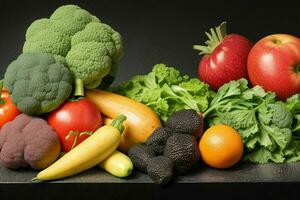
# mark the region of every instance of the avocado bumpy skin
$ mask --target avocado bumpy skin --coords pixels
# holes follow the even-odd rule
[[[147,168],[149,159],[155,157],[156,155],[154,151],[149,147],[143,144],[137,144],[135,145],[129,149],[128,154],[129,157],[132,161],[135,167],[140,170],[144,172],[147,172]]]
[[[149,163],[147,167],[147,172],[149,176],[156,184],[163,185],[167,185],[171,180],[173,176],[173,164],[172,160],[165,156],[156,156],[158,157],[151,158],[149,159]]]
[[[23,47],[23,52],[36,53],[49,53],[54,55],[56,59],[62,60],[63,57],[67,65],[74,75],[76,79],[81,79],[86,88],[97,88],[101,83],[103,78],[109,74],[113,65],[115,65],[120,59],[123,53],[122,36],[108,25],[103,23],[96,17],[92,15],[87,11],[75,5],[66,5],[59,7],[49,18],[38,19],[31,24],[27,30],[26,35],[26,40]]]
[[[172,134],[172,130],[171,130],[167,128],[159,127],[160,128],[156,128],[153,132],[148,138],[146,141],[146,145],[152,148],[154,152],[158,155],[162,155],[167,141],[168,139]]]
[[[38,115],[50,112],[62,104],[69,96],[72,90],[73,76],[69,69],[62,64],[56,62],[54,58],[51,54],[37,53],[23,53],[14,61],[7,68],[4,79],[4,86],[10,93],[13,101],[21,112],[30,115]]]
[[[166,127],[167,127],[172,130],[174,130],[174,133],[185,134],[189,134],[195,136],[196,139],[199,139],[203,133],[204,121],[203,116],[196,111],[191,109],[184,109],[173,113],[168,119],[166,122]]]
[[[183,173],[188,172],[199,159],[200,158],[200,154],[197,142],[194,136],[186,134],[173,134],[167,141],[165,149],[163,155],[169,158],[173,161],[175,172],[179,173]]]

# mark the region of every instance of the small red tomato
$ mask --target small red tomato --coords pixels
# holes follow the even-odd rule
[[[69,151],[76,146],[89,137],[92,132],[96,131],[99,127],[103,125],[101,114],[97,107],[89,100],[85,98],[82,98],[76,101],[67,101],[61,106],[57,109],[49,114],[47,119],[49,124],[54,128],[59,137],[62,149],[65,153]]]
[[[9,121],[13,120],[15,117],[21,113],[11,99],[11,98],[8,92],[5,88],[2,88],[1,98],[0,103],[0,128],[6,123]],[[1,82],[0,84],[1,86]]]
[[[265,90],[275,92],[280,100],[284,100],[289,97],[296,93],[300,93],[300,39],[294,36],[286,34],[274,34],[265,37],[260,40],[256,43],[252,49],[249,54],[248,61],[248,71],[250,80],[253,85],[258,85],[262,86]]]
[[[205,33],[210,39],[204,43],[208,46],[195,45],[194,49],[200,51],[200,55],[204,55],[201,59],[199,63],[198,69],[199,79],[207,83],[212,89],[216,90],[224,84],[232,80],[237,80],[241,78],[248,78],[247,69],[247,56],[253,45],[251,41],[244,37],[240,35],[236,34],[231,34],[227,35],[226,30],[226,24],[224,21],[220,26],[215,28],[217,30],[211,29],[211,33]]]

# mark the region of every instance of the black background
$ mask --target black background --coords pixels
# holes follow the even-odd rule
[[[164,63],[175,66],[183,72],[193,76],[197,76],[197,66],[200,58],[192,48],[192,44],[201,44],[206,40],[204,32],[217,25],[225,19],[228,23],[228,32],[241,34],[247,37],[254,42],[267,35],[274,33],[287,33],[300,36],[300,1],[294,0],[279,0],[267,1],[261,0],[237,1],[225,0],[221,1],[215,0],[199,0],[195,1],[183,0],[180,1],[176,0],[169,1],[157,0],[140,1],[128,0],[98,0],[66,1],[50,0],[46,1],[42,0],[38,1],[28,0],[21,1],[7,0],[0,0],[0,36],[0,71],[2,76],[8,64],[13,60],[21,53],[24,40],[25,31],[33,20],[44,17],[49,17],[54,10],[61,5],[72,3],[77,4],[100,18],[103,22],[107,23],[122,34],[125,48],[125,54],[119,66],[116,82],[127,80],[133,75],[143,73],[150,71],[152,66],[157,63]]]
[[[192,76],[197,76],[197,66],[200,58],[192,48],[193,44],[203,43],[206,39],[204,32],[217,25],[225,19],[228,23],[228,32],[242,34],[254,42],[267,35],[274,33],[288,33],[300,37],[300,0],[270,1],[256,0],[252,1],[208,0],[189,1],[185,0],[179,1],[175,0],[171,1],[153,0],[143,1],[123,0],[110,0],[60,1],[56,0],[40,1],[28,1],[0,0],[0,73],[2,78],[8,64],[21,53],[24,40],[25,31],[32,21],[39,18],[48,17],[58,6],[70,3],[76,4],[89,11],[122,34],[125,48],[124,57],[120,63],[116,83],[129,79],[132,75],[149,72],[155,63],[165,63],[176,67],[181,71]],[[226,193],[229,197],[221,199],[232,198],[238,196],[247,199],[251,197],[266,197],[272,199],[292,199],[291,194],[297,194],[297,184],[281,185],[264,184],[260,185],[255,184],[251,186],[238,184],[232,185],[208,185],[202,186],[194,185],[176,186],[174,190],[177,197],[202,199],[200,190],[205,193],[204,198],[213,197]],[[130,189],[130,196],[140,197],[144,199],[150,199],[149,196],[145,198],[143,188],[135,189],[136,185],[132,184],[125,187]],[[171,191],[160,189],[162,199],[174,198]],[[78,197],[72,185],[67,191],[61,191],[62,199],[64,193],[73,194],[71,198]],[[28,195],[35,190],[32,185],[23,188],[24,192]],[[11,190],[6,191],[12,194],[19,195],[13,184]],[[194,189],[192,194],[187,192],[189,187]],[[281,196],[277,196],[282,188],[284,189]],[[266,191],[273,197],[263,195]],[[38,193],[42,194],[48,188],[45,188]],[[50,185],[47,190],[51,190],[54,185]],[[78,190],[82,186],[74,185]],[[98,186],[94,184],[95,192]],[[101,193],[96,197],[101,199]],[[150,187],[146,184],[145,189]],[[26,191],[30,186],[31,190]],[[107,189],[112,187],[107,185]],[[105,188],[101,188],[103,193]],[[6,192],[0,190],[2,194]],[[197,191],[199,186],[199,194]]]

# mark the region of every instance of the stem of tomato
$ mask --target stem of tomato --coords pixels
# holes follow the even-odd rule
[[[219,26],[210,29],[210,32],[205,32],[205,33],[209,40],[205,41],[205,45],[195,45],[194,44],[193,49],[200,51],[199,54],[199,55],[206,54],[211,54],[216,47],[222,42],[224,38],[227,34],[227,29],[226,22],[222,22]]]

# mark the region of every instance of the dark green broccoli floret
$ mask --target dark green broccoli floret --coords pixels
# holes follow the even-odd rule
[[[293,120],[293,116],[291,112],[288,109],[286,105],[282,102],[276,102],[278,103],[270,104],[268,105],[269,109],[270,112],[274,114],[273,115],[272,120],[271,119],[272,124],[276,125],[280,128],[291,128]]]
[[[21,112],[30,115],[38,115],[52,111],[62,104],[69,96],[72,90],[73,77],[70,71],[62,63],[57,63],[51,54],[35,53],[23,53],[14,61],[9,65],[5,74],[4,82],[4,86],[10,93],[13,101]]]

